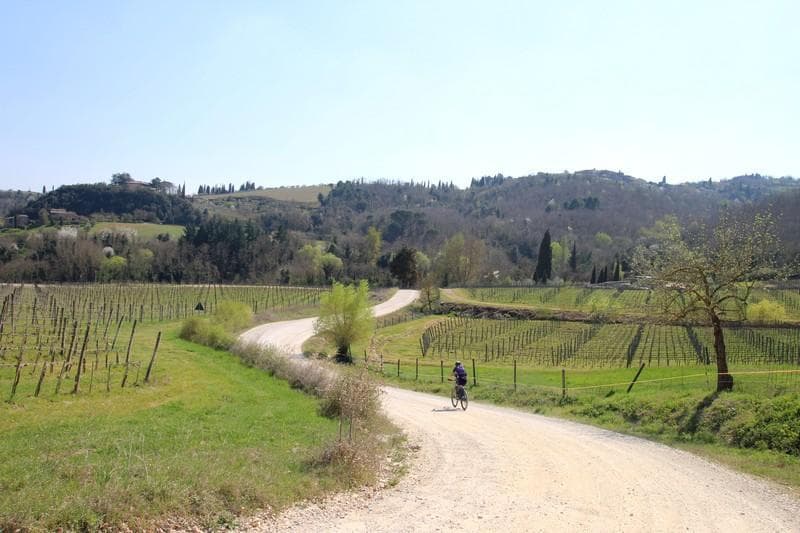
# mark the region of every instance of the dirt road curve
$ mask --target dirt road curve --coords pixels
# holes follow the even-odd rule
[[[245,341],[274,345],[285,349],[288,353],[295,354],[302,352],[302,344],[313,335],[313,327],[315,318],[302,319],[270,323],[255,327],[242,334],[240,338]],[[419,295],[418,291],[410,290],[399,290],[388,300],[373,307],[373,312],[376,317],[383,316],[406,306],[413,302]]]
[[[472,402],[467,412],[450,408],[448,399],[394,388],[385,388],[384,405],[391,418],[407,432],[411,442],[419,445],[410,473],[396,486],[367,496],[360,494],[342,494],[325,503],[296,506],[270,522],[258,519],[244,526],[269,531],[497,531],[747,531],[800,531],[800,502],[779,488],[665,446],[587,426]],[[306,325],[290,324],[263,329],[259,341],[266,342],[271,338],[295,347]]]

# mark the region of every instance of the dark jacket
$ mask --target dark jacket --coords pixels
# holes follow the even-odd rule
[[[459,385],[466,385],[468,380],[467,376],[467,372],[462,364],[461,366],[454,366],[453,372],[456,378],[456,383]]]

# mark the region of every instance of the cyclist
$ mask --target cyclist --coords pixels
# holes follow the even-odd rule
[[[459,399],[461,396],[461,392],[468,381],[467,372],[460,361],[456,361],[453,369],[452,374],[456,381],[456,386],[457,384]]]

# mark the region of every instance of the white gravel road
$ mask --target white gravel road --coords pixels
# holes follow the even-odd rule
[[[447,398],[387,387],[383,399],[386,411],[420,449],[413,455],[411,469],[397,486],[379,491],[337,495],[326,502],[297,505],[273,519],[256,518],[243,526],[266,531],[354,531],[374,533],[388,531],[704,531],[732,532],[800,531],[800,501],[777,486],[656,443],[566,421],[473,402],[467,411],[452,409]],[[297,348],[313,329],[313,319],[270,324],[245,333],[250,340]],[[383,305],[381,313],[409,303],[415,296],[412,291],[402,291]]]

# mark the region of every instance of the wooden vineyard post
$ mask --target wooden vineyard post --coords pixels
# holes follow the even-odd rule
[[[514,390],[516,393],[517,389],[517,363],[515,359],[513,361],[513,376]]]
[[[72,337],[69,348],[66,354],[64,362],[62,364],[61,368],[56,384],[55,392],[57,395],[60,391],[62,381],[65,374],[69,369],[71,365],[71,356],[73,351],[73,347],[75,340],[77,329],[77,322],[73,322]],[[63,353],[63,336],[62,338],[62,355]]]
[[[397,376],[399,379],[400,375],[400,359],[398,359],[397,362]]]
[[[161,335],[161,331],[158,331],[157,337],[152,356],[148,365],[145,376],[144,381],[145,383],[149,383],[150,378],[152,369],[156,358],[157,352],[159,346]]]
[[[124,388],[126,384],[128,376],[130,363],[130,354],[133,340],[137,323],[135,319],[132,326],[131,335],[128,344],[126,353],[125,364],[124,362],[125,368],[123,378],[121,384],[121,388]]]
[[[122,319],[119,319],[114,337],[111,346],[111,350],[113,351],[115,347],[117,339],[122,323]],[[116,363],[117,364],[119,364],[119,358],[117,354]]]
[[[34,397],[38,397],[40,393],[43,382],[46,374],[47,365],[46,361],[42,366],[41,372],[37,383],[34,395]]]
[[[90,324],[87,324],[87,326],[79,357],[79,359],[75,376],[75,381],[73,389],[71,394],[77,394],[79,390],[80,383],[80,379],[83,369],[85,358],[85,352],[88,340],[90,329]]]
[[[472,359],[473,380],[473,386],[477,386],[477,381],[476,364],[475,359]]]
[[[445,382],[444,381],[444,371],[443,360],[440,359],[440,367],[441,379],[441,383]]]
[[[418,381],[419,375],[419,359],[417,358],[415,358],[415,381]]]
[[[566,398],[566,373],[565,368],[562,368],[562,398]]]
[[[627,389],[626,393],[629,393],[638,379],[643,370],[645,366],[645,363],[641,363],[641,364],[635,376],[632,381],[629,385]]]
[[[379,354],[380,360],[380,373],[382,376],[384,371],[383,366],[383,354],[381,353]]]
[[[22,353],[20,355],[17,362],[16,368],[15,375],[12,385],[10,399],[14,399],[13,398],[16,392],[17,387],[21,377],[21,370],[23,366],[22,360]]]

